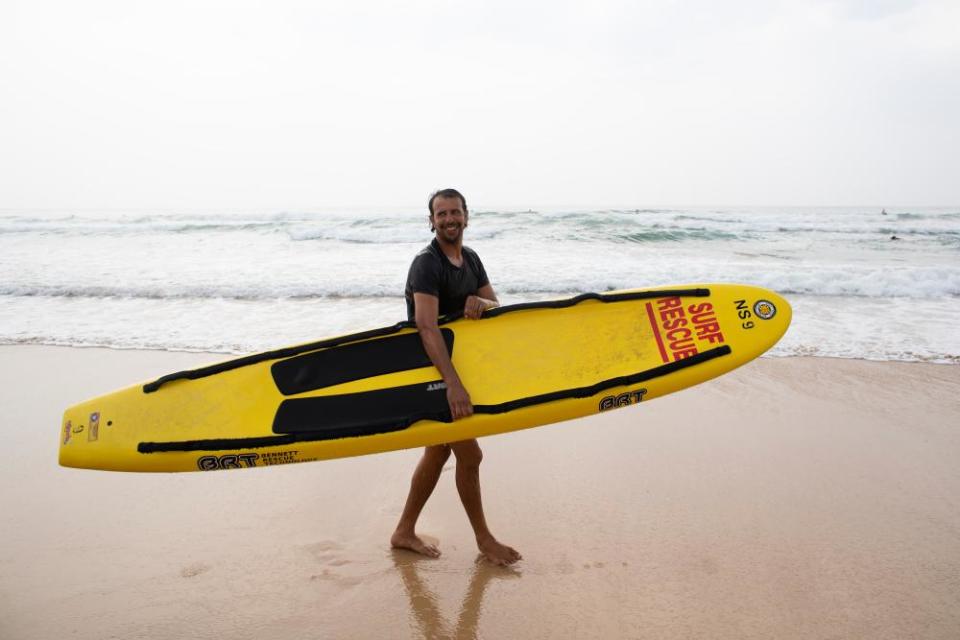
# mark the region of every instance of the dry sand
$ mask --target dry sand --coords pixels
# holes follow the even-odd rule
[[[438,540],[444,555],[435,561],[387,548],[419,452],[412,451],[260,470],[164,475],[119,474],[59,468],[56,461],[60,414],[71,403],[148,377],[211,360],[210,355],[25,346],[0,348],[3,462],[0,472],[0,638],[519,638],[960,638],[960,367],[799,358],[761,360],[696,389],[602,416],[483,440],[483,487],[489,521],[496,535],[522,552],[525,559],[512,571],[479,563],[469,527],[458,502],[451,472],[445,474],[421,521],[421,531]]]

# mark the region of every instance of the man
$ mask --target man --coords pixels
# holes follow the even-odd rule
[[[471,400],[451,361],[438,326],[437,317],[461,310],[466,318],[478,320],[485,310],[498,306],[498,301],[478,254],[463,245],[463,232],[467,226],[468,212],[464,197],[455,189],[444,189],[431,195],[428,204],[430,226],[435,235],[433,241],[415,257],[409,271],[405,291],[409,319],[415,321],[426,352],[445,382],[447,398],[453,420],[469,417],[473,412]],[[452,452],[456,458],[456,485],[463,505],[474,531],[479,551],[492,563],[507,566],[522,558],[516,550],[499,542],[490,531],[484,517],[479,480],[479,469],[482,453],[476,438],[454,443],[427,447],[414,473],[404,509],[391,541],[392,547],[408,549],[433,558],[440,557],[440,549],[417,536],[414,525],[437,483],[444,465]]]

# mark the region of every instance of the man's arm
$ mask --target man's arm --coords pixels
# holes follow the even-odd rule
[[[470,416],[473,412],[471,400],[453,365],[438,326],[439,301],[437,297],[426,293],[414,293],[415,321],[426,352],[431,361],[441,374],[447,388],[447,398],[453,420]]]

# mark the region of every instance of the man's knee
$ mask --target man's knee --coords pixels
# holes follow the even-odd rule
[[[467,467],[479,467],[483,458],[483,454],[476,439],[456,443],[452,443],[451,447],[456,457],[458,466],[463,465]]]
[[[449,459],[451,452],[451,447],[447,444],[427,446],[424,452],[424,458],[432,463],[442,465]]]

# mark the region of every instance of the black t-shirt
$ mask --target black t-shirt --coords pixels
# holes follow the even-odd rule
[[[414,293],[423,293],[435,296],[439,299],[439,316],[462,311],[467,297],[476,294],[481,287],[490,283],[479,256],[471,249],[466,246],[462,247],[463,263],[461,267],[454,266],[441,250],[438,242],[435,238],[429,245],[419,252],[413,261],[409,270],[405,288],[405,295],[409,320],[413,321],[415,317]]]

